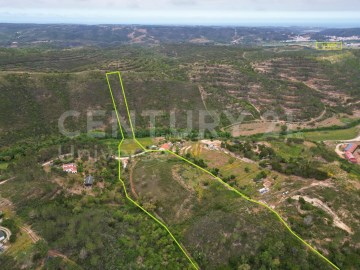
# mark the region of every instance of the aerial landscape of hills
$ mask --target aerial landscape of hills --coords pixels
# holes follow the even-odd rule
[[[33,24],[2,24],[0,30],[0,229],[6,235],[0,242],[0,269],[352,269],[360,269],[360,216],[357,210],[360,200],[360,76],[360,28],[278,27],[247,27]],[[316,42],[342,42],[342,50],[316,50]],[[121,83],[117,75],[117,70],[121,73]]]

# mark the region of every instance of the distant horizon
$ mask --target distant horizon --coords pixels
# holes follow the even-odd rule
[[[294,1],[280,0],[168,0],[147,1],[143,0],[64,0],[60,1],[54,0],[34,0],[30,2],[23,0],[13,0],[11,1],[2,1],[0,13],[0,21],[4,23],[66,24],[99,25],[103,24],[124,25],[131,25],[135,24],[142,25],[195,26],[234,26],[257,27],[326,27],[345,28],[360,27],[360,0],[300,0]]]
[[[112,25],[127,26],[139,26],[174,27],[236,27],[245,27],[268,28],[308,28],[331,29],[329,28],[343,29],[360,28],[360,23],[355,25],[347,24],[342,25],[340,24],[330,24],[324,23],[315,25],[310,23],[301,25],[301,24],[285,24],[280,23],[276,24],[265,24],[259,23],[253,24],[249,23],[235,24],[193,24],[171,23],[127,23],[123,22],[119,23],[101,23],[79,22],[42,22],[25,21],[21,22],[1,21],[0,19],[0,24],[10,24],[17,25],[15,24],[32,25],[73,25],[96,26]]]

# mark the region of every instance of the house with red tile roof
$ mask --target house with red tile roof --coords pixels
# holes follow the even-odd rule
[[[77,167],[75,163],[71,163],[67,164],[64,164],[62,165],[63,171],[70,173],[77,173]]]
[[[349,151],[347,151],[345,152],[345,156],[350,162],[354,163],[357,163],[357,161],[353,154]]]
[[[358,146],[358,144],[354,143],[349,143],[344,149],[346,159],[351,162],[353,163],[357,163],[357,160],[355,156],[354,157],[354,152],[357,150]]]
[[[163,151],[166,150],[170,150],[172,146],[172,143],[168,142],[170,143],[166,143],[160,146],[159,150]]]

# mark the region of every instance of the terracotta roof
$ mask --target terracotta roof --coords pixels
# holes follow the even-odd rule
[[[170,144],[166,143],[162,145],[161,144],[160,149],[169,150],[170,148]]]
[[[75,173],[77,172],[77,168],[76,164],[72,163],[68,164],[64,164],[62,165],[63,171],[65,171]]]

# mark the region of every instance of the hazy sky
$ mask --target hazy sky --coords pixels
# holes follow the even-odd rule
[[[239,1],[234,0],[126,0],[7,0],[0,0],[0,22],[34,22],[43,23],[47,22],[62,23],[87,23],[94,24],[98,23],[161,24],[198,24],[227,25],[231,24],[246,25],[319,25],[360,26],[360,0],[354,0],[243,0]]]

